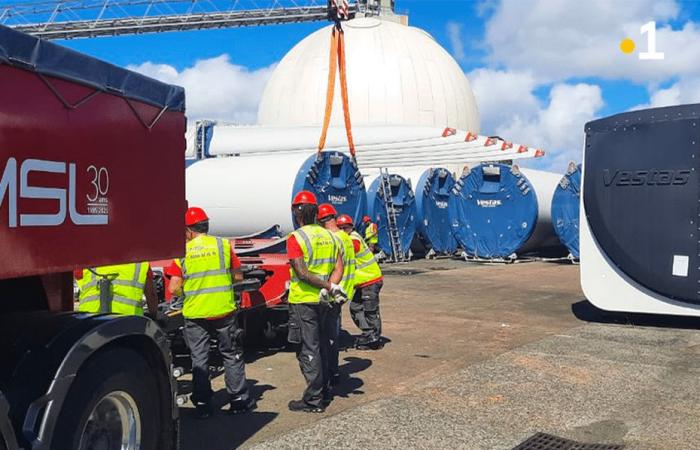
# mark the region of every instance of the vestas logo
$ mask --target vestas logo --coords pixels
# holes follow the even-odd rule
[[[15,158],[9,158],[6,163],[0,179],[0,209],[7,203],[8,217],[8,224],[10,228],[23,227],[40,227],[61,226],[69,216],[71,222],[77,225],[106,225],[108,221],[108,206],[107,195],[109,187],[109,174],[106,168],[88,167],[88,174],[93,177],[92,184],[95,192],[87,195],[87,208],[88,214],[80,214],[76,207],[76,164],[57,161],[52,161],[36,159],[28,159],[19,164]],[[31,174],[41,173],[68,174],[66,187],[51,187],[30,185],[29,180]],[[57,208],[53,207],[50,213],[23,213],[18,210],[18,199],[28,199],[51,200],[55,201]]]
[[[444,209],[448,208],[448,202],[444,201],[436,201],[436,206],[440,209]]]
[[[477,200],[477,205],[481,207],[491,208],[501,206],[503,201],[499,200]]]
[[[329,202],[333,204],[343,204],[347,202],[347,197],[342,195],[329,195],[328,198]]]
[[[657,185],[684,185],[688,182],[691,172],[690,170],[661,170],[655,169],[634,171],[628,170],[618,170],[613,172],[607,169],[603,169],[603,182],[606,187],[613,185],[618,186],[635,186],[646,185],[650,186]]]

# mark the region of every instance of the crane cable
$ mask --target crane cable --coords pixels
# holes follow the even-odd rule
[[[318,149],[319,155],[325,146],[329,124],[332,112],[335,89],[336,70],[337,68],[340,75],[340,85],[345,127],[348,143],[349,151],[354,161],[355,158],[355,149],[352,132],[348,100],[346,69],[344,32],[338,19],[336,20],[332,30],[330,51],[329,56],[329,64],[328,83],[326,97],[326,104],[322,132],[319,140]]]

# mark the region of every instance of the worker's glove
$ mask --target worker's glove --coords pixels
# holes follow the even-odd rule
[[[342,306],[344,304],[349,300],[348,296],[343,292],[336,292],[333,296],[333,302],[337,304]]]
[[[346,297],[347,299],[347,294],[340,285],[333,283],[331,283],[331,287],[330,292],[333,296],[340,294]]]
[[[330,307],[330,301],[331,301],[328,290],[324,288],[323,287],[320,291],[319,296],[319,303],[324,306]]]

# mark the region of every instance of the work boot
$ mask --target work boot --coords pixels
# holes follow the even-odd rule
[[[293,400],[288,403],[288,407],[290,411],[298,412],[321,413],[325,411],[325,406],[316,406],[309,404],[302,400]]]
[[[230,407],[228,411],[231,414],[240,414],[248,412],[256,409],[257,405],[255,399],[249,397],[248,401],[244,401],[239,399],[235,399],[230,402]]]
[[[211,415],[211,408],[209,404],[209,403],[208,403],[199,402],[195,403],[195,414],[198,419],[206,419],[210,417]]]
[[[340,375],[341,374],[337,373],[333,375],[332,375],[330,379],[330,387],[335,387],[339,385],[340,385]]]
[[[378,350],[383,348],[384,346],[384,344],[382,340],[381,339],[377,339],[372,341],[367,344],[370,349],[373,350]]]
[[[324,391],[323,395],[322,404],[324,407],[328,407],[331,403],[334,397],[332,393],[330,388],[329,388]]]

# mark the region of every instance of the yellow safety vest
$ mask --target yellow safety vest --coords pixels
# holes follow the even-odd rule
[[[113,313],[128,315],[143,315],[143,294],[149,267],[147,262],[104,266],[91,269],[101,275],[117,274],[117,276],[112,282],[112,299],[111,308]],[[80,290],[78,310],[82,312],[98,313],[100,305],[100,291],[98,285],[99,278],[89,269],[84,269],[82,278],[76,282]]]
[[[183,275],[183,291],[184,295],[183,316],[190,319],[207,318],[212,318],[224,316],[236,310],[231,271],[231,246],[229,241],[220,238],[202,234],[189,241],[186,245],[186,255],[184,259],[176,260],[176,264],[181,268]]]
[[[334,234],[317,224],[306,225],[291,233],[295,238],[302,250],[304,260],[309,272],[324,280],[328,281],[334,269],[340,250],[340,246]],[[291,280],[288,300],[289,304],[308,303],[319,303],[320,289],[299,280],[291,267],[290,276]]]
[[[355,286],[380,278],[382,274],[381,270],[372,253],[360,235],[355,230],[349,235],[360,243],[360,251],[356,253],[355,258],[356,263],[355,282]]]
[[[365,231],[365,239],[368,244],[377,244],[378,242],[378,232],[377,225],[371,222],[370,222],[366,228]]]
[[[349,235],[340,229],[339,231],[335,232],[335,236],[339,239],[340,247],[342,253],[343,269],[343,276],[341,282],[341,286],[348,296],[349,299],[352,299],[355,289],[355,273],[356,269],[355,252],[352,241]]]

